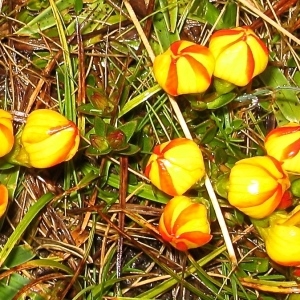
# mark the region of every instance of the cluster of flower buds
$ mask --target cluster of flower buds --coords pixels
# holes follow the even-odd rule
[[[238,86],[245,86],[256,76],[264,71],[268,62],[268,49],[259,37],[248,27],[238,27],[236,28],[216,31],[211,37],[208,48],[191,42],[182,40],[174,42],[166,51],[155,58],[153,65],[154,76],[161,87],[170,95],[175,96],[185,94],[203,93],[209,88],[212,76]]]
[[[252,218],[252,220],[265,242],[267,252],[271,259],[280,264],[286,266],[300,266],[300,206],[297,206],[291,213],[287,213],[285,209],[292,205],[292,193],[288,190],[291,185],[289,173],[294,178],[300,175],[300,125],[295,123],[289,123],[272,130],[268,133],[265,139],[264,144],[267,155],[243,159],[237,162],[231,170],[229,178],[228,195],[228,200],[230,204]],[[267,218],[269,226],[263,227],[256,219],[261,219]]]
[[[8,112],[0,109],[0,135],[1,143],[0,156],[3,161],[13,164],[37,168],[48,168],[69,160],[75,155],[78,149],[80,138],[79,131],[76,125],[59,113],[55,111],[47,109],[39,109],[30,113],[24,126],[20,130],[15,138],[13,131],[13,116]],[[5,213],[8,201],[8,193],[7,189],[4,185],[0,184],[0,217]]]
[[[265,147],[267,155],[241,159],[232,167],[228,182],[228,199],[229,203],[250,217],[264,240],[268,255],[276,262],[285,266],[300,266],[300,206],[296,207],[290,214],[283,210],[292,204],[290,189],[291,184],[289,174],[300,175],[300,124],[290,123],[271,131],[265,138]],[[217,83],[239,86],[244,86],[250,83],[253,78],[265,70],[268,62],[268,49],[256,34],[247,26],[216,31],[211,37],[208,48],[186,41],[178,41],[174,43],[163,53],[157,56],[153,64],[154,76],[161,87],[169,94],[173,96],[204,93],[210,86],[213,76],[215,80],[215,87],[218,93]],[[210,241],[211,237],[206,207],[182,195],[204,176],[204,166],[201,152],[197,145],[192,141],[184,139],[176,139],[169,142],[156,146],[146,167],[145,173],[155,186],[167,194],[175,197],[168,202],[164,210],[159,223],[159,231],[162,238],[178,249],[183,251],[201,246]],[[268,227],[259,225],[258,219],[268,218]]]
[[[160,219],[159,226],[159,231],[163,239],[179,250],[184,251],[193,248],[199,247],[210,241],[211,237],[209,224],[206,207],[202,204],[195,201],[188,197],[182,195],[188,190],[205,175],[205,168],[202,153],[198,146],[194,141],[184,138],[178,138],[159,145],[154,148],[153,153],[150,157],[145,170],[145,174],[156,187],[168,195],[175,196],[167,204]]]
[[[268,62],[268,49],[255,33],[249,27],[238,27],[236,28],[217,31],[212,35],[208,48],[188,41],[176,41],[163,53],[157,56],[153,63],[153,73],[158,83],[164,91],[173,96],[185,94],[198,94],[203,93],[210,87],[213,75],[220,82],[225,82],[229,85],[245,86],[257,75],[264,71]],[[165,193],[175,197],[169,201],[164,210],[159,223],[159,231],[163,239],[171,244],[176,248],[184,251],[188,249],[201,246],[208,242],[211,238],[206,208],[202,204],[194,202],[189,198],[182,195],[190,189],[194,184],[202,179],[205,174],[205,169],[202,154],[197,144],[191,140],[183,138],[179,138],[156,146],[149,160],[144,173],[156,187]],[[229,194],[230,202],[234,205],[239,201],[239,197],[249,190],[249,184],[252,184],[250,194],[252,193],[251,207],[237,206],[241,210],[255,217],[264,217],[266,213],[261,213],[261,208],[267,209],[270,214],[279,204],[283,195],[290,185],[287,175],[273,159],[266,158],[268,166],[273,168],[277,172],[274,176],[269,174],[263,160],[259,165],[261,179],[266,180],[264,184],[259,182],[251,183],[251,174],[246,178],[240,184],[241,174],[248,165],[238,165],[233,169]],[[258,199],[255,194],[265,193]],[[252,167],[255,174],[255,161]]]

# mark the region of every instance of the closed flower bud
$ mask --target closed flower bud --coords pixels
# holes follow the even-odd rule
[[[300,125],[296,123],[290,123],[288,124],[277,128],[273,130],[266,136],[265,141],[265,147],[267,154],[275,158],[282,163],[282,166],[286,171],[296,173],[300,173]]]
[[[183,196],[176,196],[169,201],[164,209],[159,222],[159,232],[164,241],[171,243],[170,244],[178,250],[184,251],[202,246],[210,241],[212,237],[210,233],[210,227],[207,215],[207,208],[202,204],[194,202],[190,198]]]
[[[0,157],[4,156],[10,152],[14,144],[13,126],[12,123],[13,119],[11,114],[8,112],[1,109],[0,110],[0,139],[1,143],[0,152]]]
[[[284,266],[300,266],[300,206],[298,206],[289,214],[284,211],[277,212],[270,216],[269,221],[268,227],[261,227],[255,226],[262,237],[265,243],[266,251],[270,258],[277,263]]]
[[[264,71],[268,62],[268,49],[258,36],[248,27],[236,27],[238,28],[227,29],[216,31],[212,36],[210,40],[209,47],[210,50],[214,56],[216,62],[214,72],[214,76],[222,79],[239,86],[246,86],[252,79],[252,78]]]
[[[13,163],[37,168],[47,168],[69,160],[74,156],[78,149],[80,138],[78,129],[74,123],[66,118],[58,112],[47,109],[38,109],[29,114],[25,125],[18,140],[18,144],[9,160]]]
[[[211,78],[214,68],[214,58],[208,48],[188,41],[176,41],[170,46],[168,50],[156,57],[153,64],[153,70],[155,78],[161,87],[169,94],[175,96],[183,94],[197,93],[201,93],[207,90],[211,82]]]
[[[155,147],[152,154],[148,162],[145,170],[145,174],[157,188],[172,196],[182,195],[184,193],[203,177],[205,173],[204,163],[201,151],[198,146],[194,141],[184,138],[178,138],[156,146]]]
[[[4,214],[7,208],[8,202],[8,191],[5,185],[1,184],[0,185],[0,216],[1,218]]]
[[[249,216],[258,219],[267,217],[276,209],[281,202],[286,190],[290,187],[290,182],[286,173],[282,168],[280,163],[272,157],[268,156],[259,156],[255,157],[243,159],[235,164],[230,173],[228,191],[228,200],[230,204]]]

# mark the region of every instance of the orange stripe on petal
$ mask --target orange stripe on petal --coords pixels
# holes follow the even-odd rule
[[[168,214],[163,213],[160,220],[158,229],[160,234],[164,240],[168,242],[172,241],[173,237],[172,233],[171,226],[172,219],[170,217],[172,216],[168,216]]]
[[[189,249],[185,242],[179,241],[176,240],[176,239],[170,243],[177,249],[181,251],[187,251]]]
[[[191,140],[184,138],[178,138],[171,140],[164,148],[161,153],[162,154],[166,153],[166,152],[175,147],[180,146],[191,143]]]
[[[193,232],[187,232],[182,234],[178,237],[176,238],[181,239],[186,239],[186,240],[199,246],[201,246],[207,243],[211,240],[212,236],[212,235],[199,231],[195,231]]]
[[[277,209],[282,210],[288,209],[287,208],[292,206],[293,202],[292,194],[288,191],[285,191],[285,192],[282,197],[278,206],[277,205]]]
[[[200,53],[205,55],[209,55],[210,54],[210,50],[209,52],[208,48],[202,46],[197,44],[196,44],[189,46],[182,50],[181,53],[182,54],[188,55],[190,53],[194,53],[198,54]]]
[[[286,177],[286,175],[282,167],[282,163],[280,162],[276,159],[271,156],[267,156],[273,163],[276,168],[278,171],[278,172],[282,173],[282,176],[285,177]],[[270,175],[270,176],[274,177],[271,172]],[[268,171],[267,169],[266,171]]]
[[[149,176],[151,169],[153,161],[152,163],[151,161],[151,163],[147,165],[145,169],[144,174],[148,179],[149,177]]]
[[[279,127],[270,131],[268,135],[266,136],[265,141],[266,142],[271,136],[274,137],[290,134],[300,131],[300,126],[286,126],[282,127]]]
[[[249,46],[247,44],[247,62],[246,75],[248,79],[249,82],[252,79],[254,71],[255,66],[254,65],[255,63],[253,55],[251,50]]]
[[[178,195],[178,194],[173,184],[173,182],[172,178],[167,169],[164,162],[166,160],[164,159],[159,159],[161,158],[157,159],[157,162],[159,166],[159,176],[161,188],[162,191],[170,195],[174,196]]]
[[[203,77],[205,81],[209,83],[211,82],[211,78],[207,70],[201,63],[191,56],[187,55],[186,58],[190,64],[193,70],[197,77],[199,76],[199,80],[202,80]]]
[[[182,41],[178,40],[180,41],[177,41],[171,44],[170,49],[172,53],[176,56],[179,54],[179,49],[182,44]]]
[[[211,39],[217,37],[226,35],[227,36],[239,35],[245,30],[237,30],[225,29],[223,30],[219,30],[214,33],[211,37]]]
[[[155,154],[159,156],[162,152],[161,153],[160,146],[162,145],[158,145],[156,146],[155,146],[152,152],[154,153],[152,154]]]
[[[300,140],[296,140],[296,141],[287,146],[283,152],[282,153],[281,160],[288,159],[294,157],[299,153],[300,149]]]
[[[261,47],[266,54],[267,56],[269,53],[268,48],[266,46],[263,41],[254,34],[250,34],[249,33],[249,37],[251,35],[251,38],[252,36]]]
[[[178,80],[177,69],[176,65],[177,59],[172,59],[168,73],[165,85],[165,89],[169,94],[173,96],[177,96],[178,94],[178,90],[177,92],[178,86]]]

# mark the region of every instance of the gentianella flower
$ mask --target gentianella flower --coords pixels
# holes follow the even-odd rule
[[[205,168],[202,154],[200,149],[194,141],[186,138],[177,138],[154,147],[152,155],[150,157],[145,170],[145,175],[150,179],[151,183],[164,192],[172,196],[182,195],[184,193],[205,175]]]
[[[250,217],[260,219],[268,216],[277,208],[290,185],[290,181],[287,173],[283,170],[281,165],[275,158],[268,156],[255,156],[257,157],[246,158],[239,161],[234,165],[230,172],[228,190],[228,199],[229,203]]]
[[[298,205],[292,212],[288,213],[285,211],[279,211],[272,214],[269,218],[268,226],[264,227],[257,225],[255,226],[258,231],[262,237],[265,243],[266,251],[270,258],[277,263],[284,266],[300,266],[300,206]]]
[[[10,162],[30,167],[41,168],[47,168],[69,160],[75,155],[78,149],[80,139],[79,130],[74,123],[58,112],[48,109],[38,109],[29,114],[25,125],[18,137],[15,148],[10,158]]]
[[[206,207],[203,204],[195,202],[190,198],[185,196],[176,196],[168,202],[164,209],[159,222],[159,232],[164,241],[171,243],[170,244],[178,250],[184,251],[202,246],[210,241],[212,237],[210,233],[210,225],[208,219]]]
[[[2,157],[9,153],[13,147],[14,143],[13,124],[12,125],[13,119],[12,115],[8,112],[4,110],[0,109],[0,139],[1,143],[0,152],[0,157]]]
[[[214,58],[208,48],[194,43],[193,42],[180,40],[173,43],[171,45],[166,51],[155,58],[153,65],[154,76],[161,87],[169,94],[175,96],[183,94],[200,93],[205,92],[210,85],[215,63]]]
[[[265,139],[265,148],[268,155],[273,157],[282,163],[282,166],[286,171],[294,173],[300,173],[300,125],[296,123],[289,123],[285,125],[274,129],[269,132]]]
[[[215,58],[215,67],[213,75],[238,86],[245,86],[257,75],[264,71],[268,62],[268,49],[262,40],[248,27],[237,27],[230,29],[224,29],[216,31],[211,37],[209,44],[209,48]]]
[[[8,191],[6,186],[2,184],[0,184],[0,216],[1,218],[4,214],[7,208],[8,204]]]

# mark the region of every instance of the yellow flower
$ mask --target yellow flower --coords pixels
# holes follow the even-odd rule
[[[205,173],[204,163],[201,151],[198,146],[194,141],[184,138],[178,138],[156,146],[148,162],[145,170],[145,174],[157,188],[172,196],[182,195],[184,193],[203,177]]]
[[[300,125],[296,123],[290,123],[288,124],[273,130],[266,136],[265,141],[265,147],[267,154],[275,158],[282,163],[282,167],[287,171],[295,173],[300,173]]]
[[[250,217],[259,219],[269,216],[279,205],[286,191],[290,186],[290,182],[286,173],[282,168],[280,163],[272,157],[268,156],[259,156],[255,157],[243,159],[235,164],[230,173],[228,191],[228,199],[229,203]]]
[[[14,163],[24,165],[28,167],[43,168],[47,168],[69,160],[74,156],[78,149],[80,138],[78,129],[74,123],[66,118],[58,112],[47,109],[38,109],[29,114],[27,121],[19,138],[17,147],[12,155],[11,161]]]
[[[196,248],[208,243],[211,239],[209,222],[207,216],[207,211],[205,206],[199,203],[193,202],[190,198],[183,196],[176,196],[169,201],[164,209],[159,222],[159,232],[163,239],[169,243],[178,250],[185,251],[192,248]]]
[[[262,227],[256,226],[257,230],[261,235],[264,240],[267,253],[272,260],[281,265],[286,266],[299,266],[300,264],[300,206],[298,206],[289,214],[284,211],[274,213],[270,216],[269,221],[268,227]]]
[[[215,58],[216,64],[215,62],[214,76],[225,80],[238,86],[246,86],[252,79],[252,78],[264,71],[268,62],[268,49],[258,36],[248,27],[238,27],[236,28],[220,30],[215,32],[210,39],[209,48]]]
[[[211,78],[214,68],[214,58],[210,51],[206,47],[187,41],[176,41],[170,46],[168,50],[156,57],[153,64],[153,70],[155,78],[161,87],[169,94],[175,96],[182,94],[201,93],[207,90],[211,82]]]
[[[0,153],[0,157],[4,156],[10,152],[14,144],[13,126],[12,123],[13,119],[11,114],[8,112],[1,109],[0,110],[0,138],[1,142]]]
[[[1,184],[0,185],[0,216],[1,218],[4,214],[7,208],[8,202],[8,191],[5,185]]]

